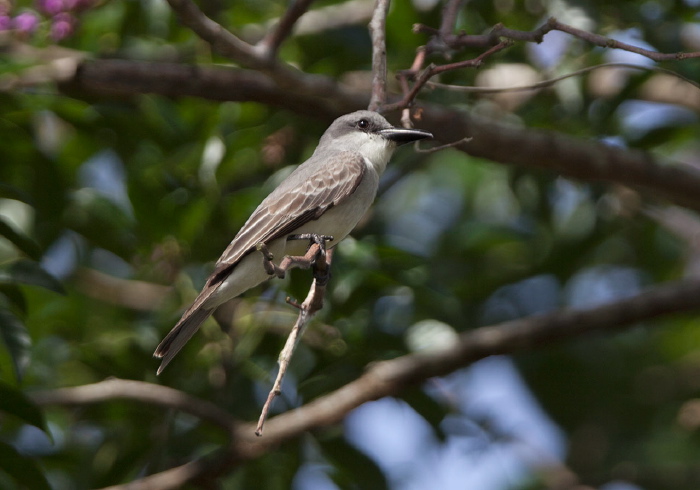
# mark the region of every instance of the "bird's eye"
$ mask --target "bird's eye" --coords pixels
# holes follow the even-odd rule
[[[369,121],[365,119],[362,119],[358,121],[357,126],[358,128],[363,129],[363,130],[368,128],[370,124],[369,125]]]

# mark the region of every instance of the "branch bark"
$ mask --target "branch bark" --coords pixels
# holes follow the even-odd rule
[[[385,33],[387,12],[390,4],[390,0],[377,0],[376,6],[371,20],[369,24],[369,28],[372,40],[372,90],[370,102],[368,106],[368,110],[375,111],[385,104],[387,95],[386,87],[387,83],[386,42],[386,38]]]

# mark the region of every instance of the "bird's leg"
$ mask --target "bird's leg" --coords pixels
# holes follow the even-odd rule
[[[320,253],[324,258],[326,254],[326,242],[335,240],[333,236],[320,235],[311,233],[307,233],[303,234],[289,235],[286,240],[309,240],[309,249],[315,244],[319,245]]]
[[[326,251],[326,241],[332,241],[334,237],[330,236],[312,234],[289,235],[286,240],[309,240],[309,247],[305,255],[301,256],[285,256],[278,266],[273,263],[274,256],[269,250],[266,244],[261,242],[256,245],[256,249],[263,254],[263,265],[266,272],[270,275],[274,275],[282,280],[285,276],[287,271],[293,268],[302,268],[307,269],[316,264],[318,256],[323,257],[325,263]],[[317,280],[317,269],[314,267],[314,276]],[[324,282],[327,282],[327,277]]]
[[[314,278],[319,285],[324,286],[327,284],[330,278],[330,269],[326,261],[326,242],[334,240],[332,236],[313,234],[288,235],[288,240],[309,240],[309,249],[306,254],[305,258],[309,257],[311,252],[315,247],[313,246],[318,245],[318,250],[311,255],[311,261],[303,268],[313,267],[313,272]]]
[[[269,250],[266,244],[261,242],[256,245],[256,250],[260,252],[263,256],[263,265],[266,272],[270,275],[274,275],[282,280],[285,276],[286,270],[278,266],[273,263],[274,256]]]

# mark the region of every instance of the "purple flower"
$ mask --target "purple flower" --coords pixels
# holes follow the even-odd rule
[[[37,0],[37,8],[41,11],[45,13],[50,16],[54,15],[65,10],[64,0]]]
[[[0,31],[5,31],[11,29],[12,25],[12,21],[10,17],[9,16],[4,14],[0,14]]]
[[[55,41],[60,41],[71,35],[74,31],[75,26],[77,22],[75,17],[67,13],[60,13],[53,17],[50,29],[50,37]]]
[[[13,27],[17,30],[23,33],[33,33],[38,26],[39,22],[38,16],[31,12],[25,12],[16,16],[13,20]]]

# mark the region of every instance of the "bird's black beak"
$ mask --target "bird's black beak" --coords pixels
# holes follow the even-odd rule
[[[429,132],[421,130],[415,129],[391,128],[378,130],[377,133],[388,140],[393,141],[400,145],[424,139],[432,139],[433,135]]]

